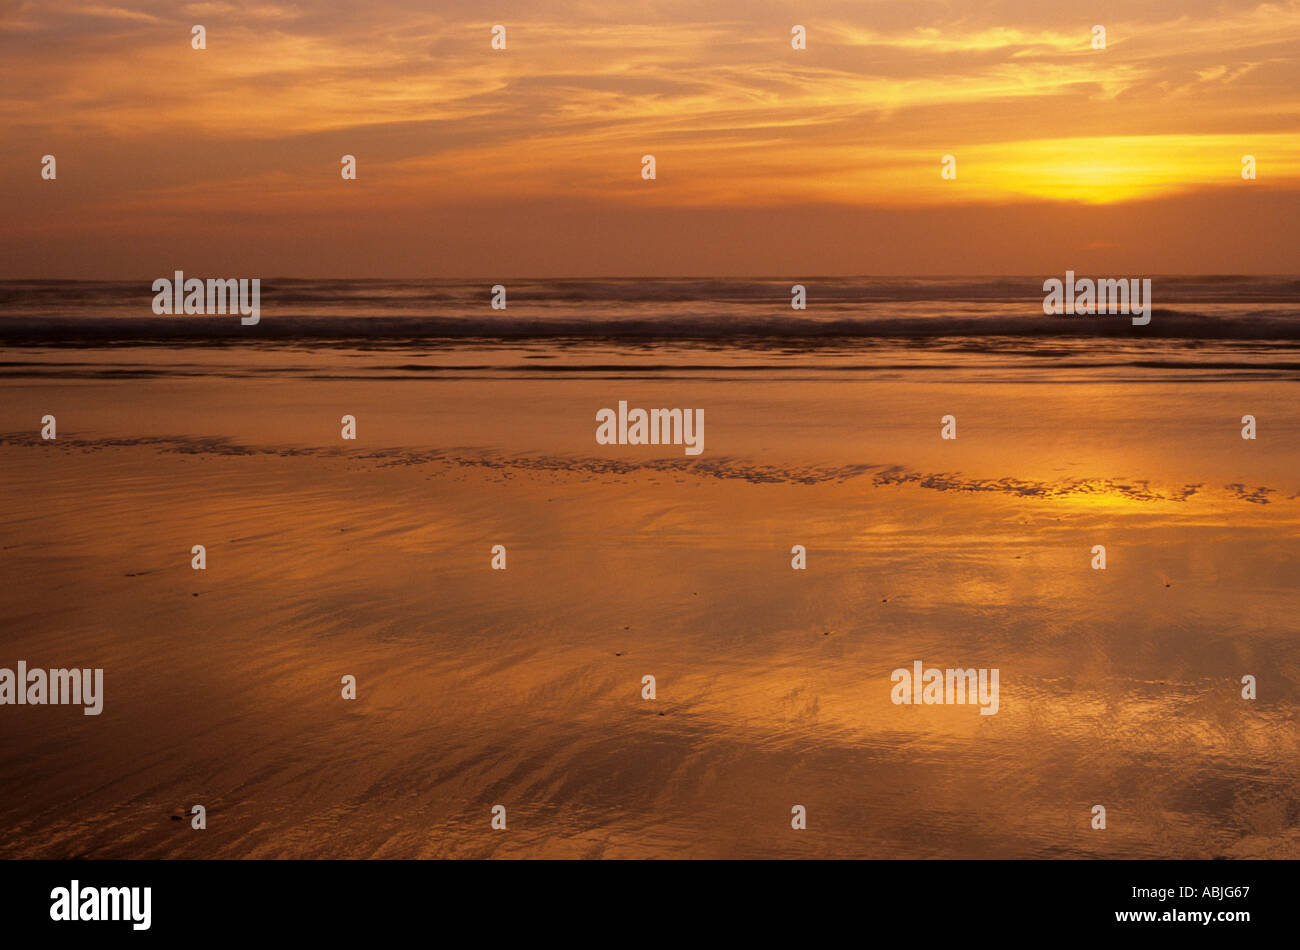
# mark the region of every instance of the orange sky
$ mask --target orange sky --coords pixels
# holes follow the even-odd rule
[[[1031,2],[626,2],[622,0],[457,2],[86,2],[0,0],[0,276],[147,278],[175,270],[226,275],[417,276],[953,274],[1295,272],[1300,228],[1300,0],[1266,3],[1175,0],[1070,4]],[[341,155],[357,156],[358,180],[340,179]],[[1256,156],[1259,180],[1241,180],[1241,155]],[[641,155],[656,155],[658,180],[641,180]],[[42,155],[56,155],[58,180],[40,179]],[[207,27],[207,50],[190,49],[191,25]],[[492,24],[506,25],[507,50],[490,49]],[[940,178],[942,155],[957,157],[957,181]],[[806,26],[808,49],[791,50],[792,25]],[[1107,27],[1107,49],[1091,49],[1092,25]]]

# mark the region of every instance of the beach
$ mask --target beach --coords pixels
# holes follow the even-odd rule
[[[1300,663],[1295,650],[1300,509],[1293,341],[1197,341],[1188,353],[1232,344],[1234,354],[1171,361],[1180,344],[1083,337],[1022,343],[873,337],[867,342],[514,339],[66,344],[11,339],[0,384],[0,530],[2,665],[104,668],[103,714],[62,706],[5,707],[0,857],[659,858],[1298,857]],[[597,444],[596,412],[618,404],[704,408],[704,449]],[[913,665],[1000,670],[1000,708],[892,703],[891,671]],[[791,830],[792,806],[806,807],[807,831]],[[41,439],[43,415],[57,416],[57,439]],[[492,806],[505,805],[507,830],[490,827]],[[1258,438],[1241,438],[1244,414],[1258,419]],[[193,545],[206,546],[206,570],[191,569]],[[340,438],[342,416],[355,417],[357,439]],[[952,414],[958,438],[941,439],[941,417]],[[494,544],[506,547],[507,569],[492,569]],[[1258,679],[1258,698],[1242,698],[1244,675]],[[806,570],[791,569],[794,545],[806,548]],[[1093,570],[1094,545],[1106,546],[1106,570]],[[206,829],[191,827],[192,806],[206,808]],[[343,699],[342,677],[355,676],[357,699]],[[1096,804],[1106,807],[1106,830],[1091,827]],[[643,676],[655,677],[656,698],[642,699]]]

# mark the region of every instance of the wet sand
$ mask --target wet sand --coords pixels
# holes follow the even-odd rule
[[[1294,383],[926,385],[897,381],[604,379],[404,381],[194,379],[5,381],[1,412],[0,663],[105,668],[104,714],[86,718],[78,707],[2,707],[0,857],[1300,857],[1295,566],[1300,550]],[[594,412],[618,401],[706,408],[706,452],[691,460],[677,449],[596,446]],[[928,665],[1000,668],[1002,708],[893,706],[889,671],[921,659]],[[1258,442],[1239,438],[1243,412],[1262,420]],[[38,439],[43,413],[59,416],[58,442]],[[342,413],[357,414],[359,441],[339,440]],[[207,807],[206,831],[179,819],[195,803]],[[958,416],[958,440],[939,440],[939,416]],[[808,832],[790,830],[791,805],[807,806]],[[1089,569],[1091,545],[1107,545],[1108,570]],[[189,569],[191,545],[207,545],[207,571]],[[808,570],[790,570],[791,545],[808,547]],[[492,544],[508,547],[508,570],[490,570]],[[1241,675],[1259,677],[1259,699],[1241,699]],[[493,804],[507,806],[508,831],[488,827]],[[1108,830],[1090,829],[1091,806],[1107,806]],[[642,675],[657,677],[658,699],[640,699]],[[343,675],[357,676],[358,700],[340,698]]]

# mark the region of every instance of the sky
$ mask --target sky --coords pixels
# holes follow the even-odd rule
[[[1300,226],[1300,1],[1182,0],[1050,3],[1037,0],[767,2],[763,0],[552,0],[235,2],[0,0],[0,278],[148,279],[180,268],[193,275],[399,277],[966,275],[1095,273],[1099,275],[1296,272]],[[357,179],[341,178],[341,156],[356,156]],[[1242,180],[1242,155],[1255,156],[1257,180]],[[207,49],[191,48],[192,25],[204,25]],[[793,26],[806,28],[806,50],[791,49]],[[44,155],[55,155],[57,178],[40,177]],[[494,25],[505,26],[506,49],[491,48]],[[656,179],[641,177],[645,154],[655,155]],[[943,156],[956,158],[956,179],[941,177]],[[1092,48],[1095,25],[1106,27],[1106,49]]]

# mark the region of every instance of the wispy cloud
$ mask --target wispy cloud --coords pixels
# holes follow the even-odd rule
[[[338,0],[305,3],[205,0],[178,6],[158,0],[59,7],[0,0],[0,118],[10,142],[96,154],[92,167],[114,179],[80,194],[84,215],[115,214],[125,207],[164,208],[185,200],[286,211],[338,200],[337,157],[356,153],[365,179],[386,184],[370,201],[391,209],[481,198],[568,196],[607,203],[748,207],[794,202],[897,207],[1048,199],[1092,203],[1125,202],[1239,184],[1240,156],[1255,153],[1271,186],[1300,187],[1300,0],[1266,3],[1150,2],[1107,22],[1107,49],[1092,50],[1089,21],[1015,0],[971,4],[834,2],[802,13],[809,49],[792,51],[788,10],[730,0],[705,7],[685,2],[531,4],[509,0],[488,20],[477,4],[380,1],[361,9]],[[0,154],[4,180],[28,177],[29,154]],[[642,188],[638,163],[645,152],[657,155],[660,176],[653,189]],[[508,28],[508,50],[491,51],[488,30],[498,21]],[[957,155],[958,181],[940,182],[939,157]],[[193,23],[207,27],[208,50],[189,48]]]

